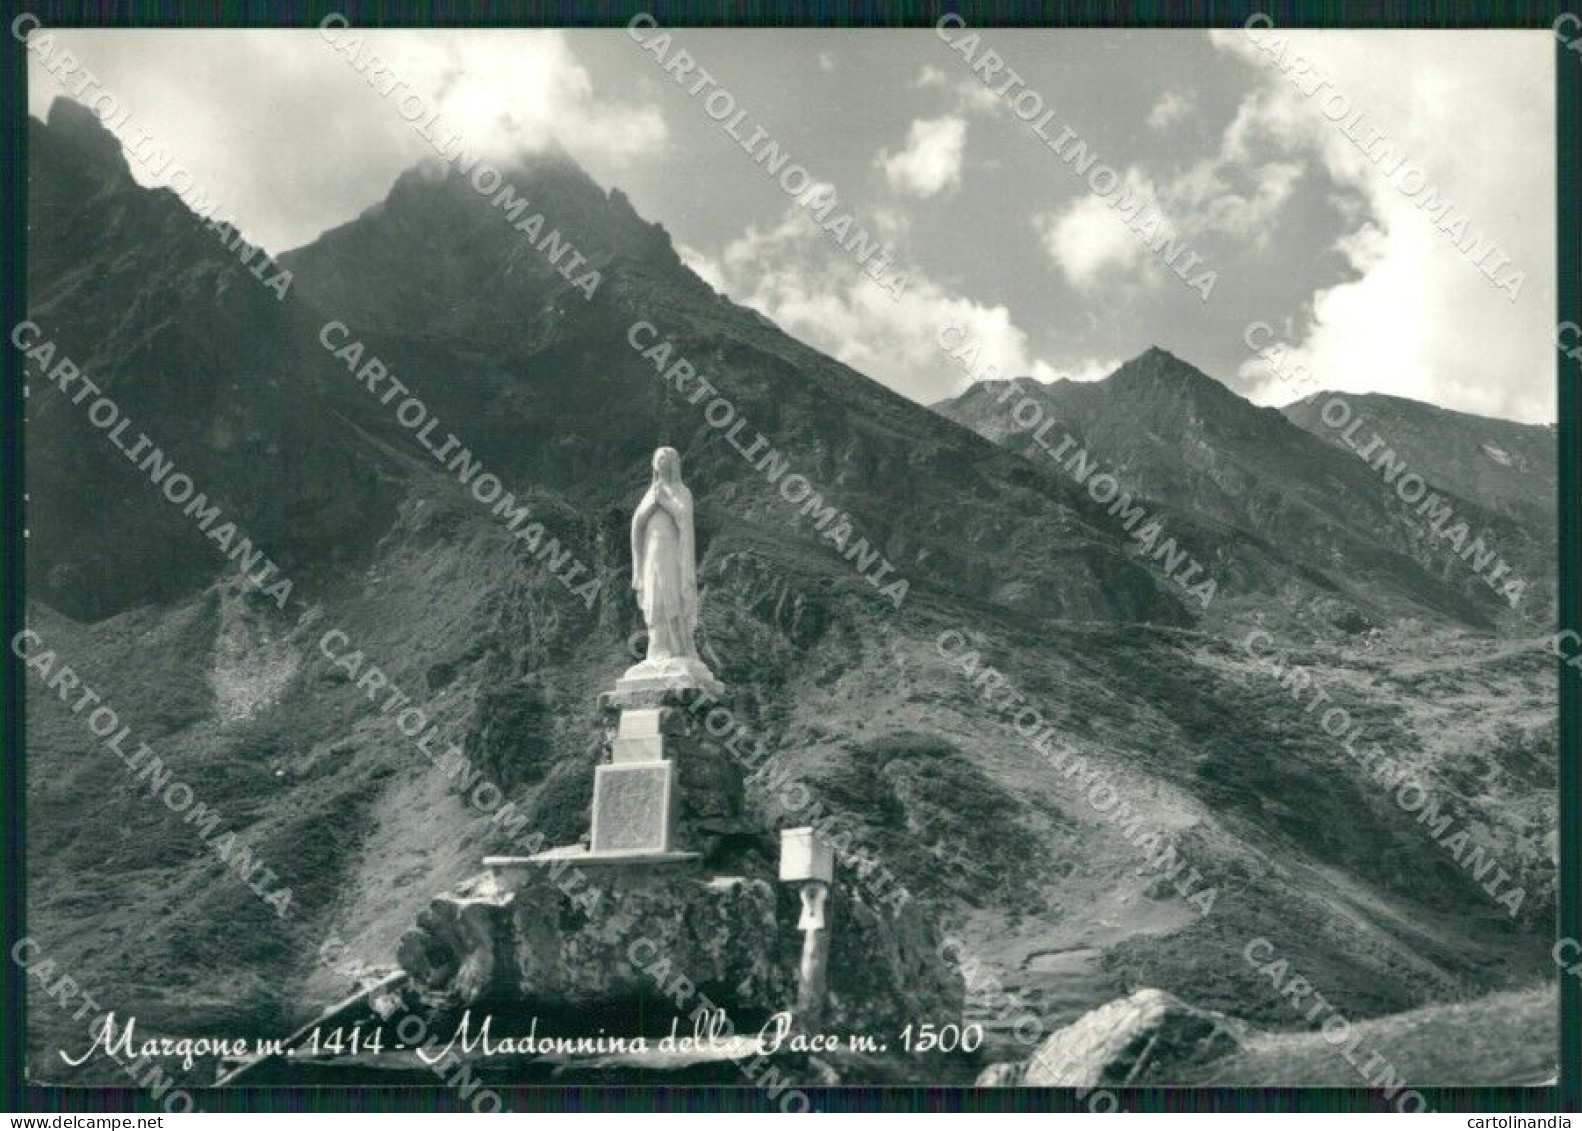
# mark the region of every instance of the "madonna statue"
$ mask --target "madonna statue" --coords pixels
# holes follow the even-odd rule
[[[694,510],[692,494],[681,480],[679,452],[670,447],[662,447],[653,454],[653,477],[634,514],[631,527],[632,583],[648,632],[646,659],[626,672],[620,685],[673,688],[700,686],[715,690],[721,687],[698,656],[694,640],[699,616],[695,561]]]

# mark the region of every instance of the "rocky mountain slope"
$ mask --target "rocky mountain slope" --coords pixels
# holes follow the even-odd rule
[[[1149,498],[1187,530],[1182,539],[1235,546],[1221,595],[1228,610],[1242,605],[1265,618],[1279,609],[1307,621],[1313,611],[1333,624],[1378,625],[1405,615],[1521,634],[1547,622],[1554,607],[1554,454],[1552,430],[1470,417],[1394,398],[1350,398],[1428,483],[1415,508],[1402,500],[1376,469],[1340,444],[1336,431],[1316,422],[1320,398],[1282,412],[1253,405],[1183,360],[1155,347],[1100,381],[1040,383],[1029,378],[979,383],[935,409],[1052,471],[1060,466],[1048,450],[1066,435],[1135,492]],[[1530,582],[1516,609],[1439,535],[1420,508],[1430,490]],[[1480,429],[1492,448],[1496,437],[1517,453],[1509,470],[1466,438]],[[1048,424],[1042,448],[1022,423],[1036,418],[1023,400],[1039,405]]]
[[[1495,615],[1456,582],[1413,571],[1415,548],[1381,512],[1358,529],[1325,496],[1365,490],[1346,462],[1274,412],[1251,411],[1297,440],[1233,442],[1253,418],[1151,354],[1129,367],[1136,438],[1096,407],[1088,427],[1096,450],[1128,450],[1208,567],[1246,578],[1226,607],[1298,627],[1292,654],[1491,851],[1525,896],[1515,917],[1338,745],[1217,614],[1205,618],[1076,483],[884,389],[717,295],[681,266],[667,236],[556,154],[513,167],[510,180],[603,276],[591,300],[461,177],[414,169],[378,208],[280,261],[295,277],[282,301],[170,193],[138,188],[91,117],[63,101],[30,131],[30,312],[294,579],[285,609],[240,583],[235,566],[59,393],[34,374],[28,434],[31,624],[292,889],[292,915],[282,921],[34,676],[29,677],[28,924],[105,1002],[155,1032],[280,1033],[347,991],[351,967],[385,965],[426,900],[471,875],[502,835],[319,645],[333,625],[436,721],[552,842],[585,831],[596,695],[632,660],[626,524],[655,445],[676,445],[698,502],[702,649],[774,756],[747,794],[764,828],[791,823],[771,783],[792,774],[845,819],[969,955],[1055,1025],[1142,984],[1282,1028],[1291,1024],[1239,957],[1247,937],[1270,937],[1348,1013],[1367,1017],[1533,983],[1547,963],[1553,890],[1554,724],[1551,663],[1539,647],[1487,635]],[[585,601],[320,343],[332,320],[376,354],[600,582]],[[1203,915],[1093,799],[1091,785],[1049,765],[962,656],[964,645],[1045,715],[1054,747],[1074,749],[1217,894]],[[773,482],[630,342],[639,321],[684,354],[826,500],[849,517],[844,539]],[[1170,429],[1148,406],[1187,405],[1252,486],[1234,495],[1210,469],[1172,495],[1144,452]],[[1308,631],[1286,589],[1344,594],[1380,631]],[[48,1073],[71,1022],[39,995],[29,1009],[35,1072]],[[898,607],[842,549],[860,536],[908,583]],[[1311,568],[1293,548],[1330,538],[1342,552]],[[933,1079],[928,1062],[899,1059],[889,1074]],[[974,1007],[1004,1043],[1003,1022],[983,999]],[[1410,639],[1384,630],[1413,616]]]
[[[87,110],[64,98],[53,103],[48,126],[29,121],[29,313],[58,352],[87,371],[134,425],[115,447],[87,420],[79,386],[65,391],[35,379],[28,401],[29,593],[69,613],[94,620],[147,601],[177,596],[214,576],[214,550],[177,507],[162,499],[126,454],[142,431],[279,562],[327,563],[374,540],[392,517],[395,499],[378,466],[389,461],[366,445],[346,443],[346,430],[327,410],[309,364],[312,337],[298,305],[264,286],[263,254],[245,245],[232,252],[222,235],[201,225],[173,193],[137,187],[115,142]]]
[[[1430,480],[1491,511],[1511,516],[1540,530],[1553,529],[1556,517],[1554,491],[1557,478],[1557,436],[1553,425],[1531,425],[1461,413],[1425,403],[1388,395],[1320,392],[1280,409],[1291,422],[1339,447],[1343,430],[1326,426],[1321,415],[1325,402],[1341,395],[1367,430],[1354,441],[1363,444],[1375,431]]]

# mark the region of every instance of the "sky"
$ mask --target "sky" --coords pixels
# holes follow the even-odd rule
[[[729,297],[758,309],[794,335],[913,400],[930,404],[992,377],[1098,380],[1153,344],[1167,349],[1260,404],[1285,404],[1316,389],[1390,393],[1473,413],[1539,423],[1555,419],[1554,38],[1548,31],[1303,32],[1240,28],[1215,32],[1060,30],[674,30],[398,32],[72,30],[51,33],[86,69],[49,74],[40,49],[30,53],[29,99],[35,117],[89,74],[139,129],[176,156],[160,178],[133,162],[134,177],[158,185],[182,168],[256,242],[275,253],[302,245],[382,200],[399,173],[433,152],[399,112],[407,89],[485,154],[564,145],[604,187],[621,187],[641,214],[664,225],[687,264]],[[757,131],[791,155],[853,225],[892,255],[891,269],[870,270],[742,146]],[[371,82],[355,68],[372,51],[389,77]],[[1083,175],[1067,159],[1078,142],[1095,161]],[[1118,201],[1143,202],[1128,226]]]

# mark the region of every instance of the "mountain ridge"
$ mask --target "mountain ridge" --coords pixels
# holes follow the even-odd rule
[[[1328,434],[1285,411],[1258,406],[1163,349],[1152,347],[1099,382],[1041,384],[1017,379],[972,387],[935,410],[1038,462],[1048,459],[1047,444],[1029,444],[1032,429],[1022,425],[1037,413],[1046,432],[1057,421],[1069,437],[1117,467],[1138,492],[1197,519],[1231,526],[1243,535],[1286,550],[1291,562],[1260,585],[1296,586],[1315,602],[1341,594],[1348,606],[1339,615],[1374,623],[1404,614],[1414,605],[1480,628],[1503,623],[1519,633],[1553,608],[1553,522],[1544,518],[1542,502],[1520,508],[1496,497],[1443,462],[1417,461],[1442,473],[1429,479],[1433,494],[1490,536],[1516,566],[1534,579],[1537,592],[1514,617],[1501,592],[1463,562],[1390,491],[1389,482]],[[1534,480],[1509,488],[1512,495],[1541,483],[1552,462]],[[1322,571],[1329,580],[1314,590],[1307,569]],[[1418,448],[1425,453],[1436,446],[1426,439]]]
[[[1281,408],[1282,415],[1327,443],[1354,453],[1357,447],[1346,436],[1364,425],[1432,481],[1443,484],[1485,508],[1542,528],[1547,538],[1558,541],[1556,528],[1558,469],[1557,431],[1553,424],[1530,424],[1460,412],[1425,402],[1383,394],[1360,394],[1323,391]],[[1333,401],[1344,402],[1348,419],[1338,428],[1329,426],[1323,408]]]
[[[974,388],[1000,389],[1009,383],[1030,390],[1066,386],[1103,384],[1116,376],[1121,370],[1152,358],[1160,357],[1191,367],[1193,371],[1222,389],[1244,400],[1249,399],[1206,371],[1198,369],[1159,343],[1151,343],[1137,354],[1121,362],[1111,372],[1092,380],[1081,381],[1065,376],[1045,380],[1030,374],[971,381],[967,387],[951,395],[928,403],[927,407],[936,410],[958,400]],[[1552,422],[1531,422],[1470,412],[1429,401],[1379,391],[1351,392],[1335,389],[1323,389],[1282,405],[1266,406],[1285,414],[1316,399],[1338,396],[1364,401],[1396,402],[1409,406],[1417,406],[1473,421],[1486,421],[1498,427],[1508,426],[1520,429],[1553,430],[1557,426]]]

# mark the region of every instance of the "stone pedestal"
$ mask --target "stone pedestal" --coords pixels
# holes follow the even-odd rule
[[[733,736],[718,717],[724,694],[690,684],[682,686],[619,686],[600,697],[603,761],[596,767],[590,845],[571,844],[531,856],[487,856],[488,873],[433,901],[401,943],[399,958],[421,996],[443,1012],[476,1003],[506,1003],[581,1032],[665,1030],[678,1012],[685,1017],[705,997],[746,1031],[776,1012],[792,1008],[803,1021],[858,1032],[896,1032],[918,1018],[955,1018],[962,1012],[962,980],[941,957],[938,938],[913,905],[897,912],[865,901],[860,891],[832,888],[833,854],[808,828],[786,831],[776,890],[771,832],[744,819],[742,769],[722,743]]]
[[[641,762],[626,762],[597,766],[595,773],[590,850],[594,855],[610,855],[620,853],[663,854],[671,851],[675,828],[675,763],[661,759]]]
[[[697,688],[622,689],[618,684],[617,689],[600,697],[607,764],[598,767],[601,778],[656,763],[672,766],[673,849],[710,855],[724,837],[751,832],[743,820],[743,770],[705,729],[704,722],[710,709],[728,702],[726,697]]]
[[[695,657],[672,657],[659,660],[645,660],[629,668],[617,682],[616,694],[637,692],[701,690],[716,696],[724,693],[724,686],[701,660]]]
[[[709,710],[725,701],[724,687],[697,660],[637,664],[612,690],[600,696],[602,763],[596,767],[588,847],[564,846],[530,857],[490,857],[484,863],[498,874],[516,864],[574,860],[579,866],[682,861],[710,856],[726,836],[752,834],[743,820],[742,773],[729,754],[706,734],[703,721]]]
[[[662,728],[663,708],[629,708],[619,713],[616,736],[610,740],[610,760],[615,764],[656,762],[664,758],[664,746]]]

